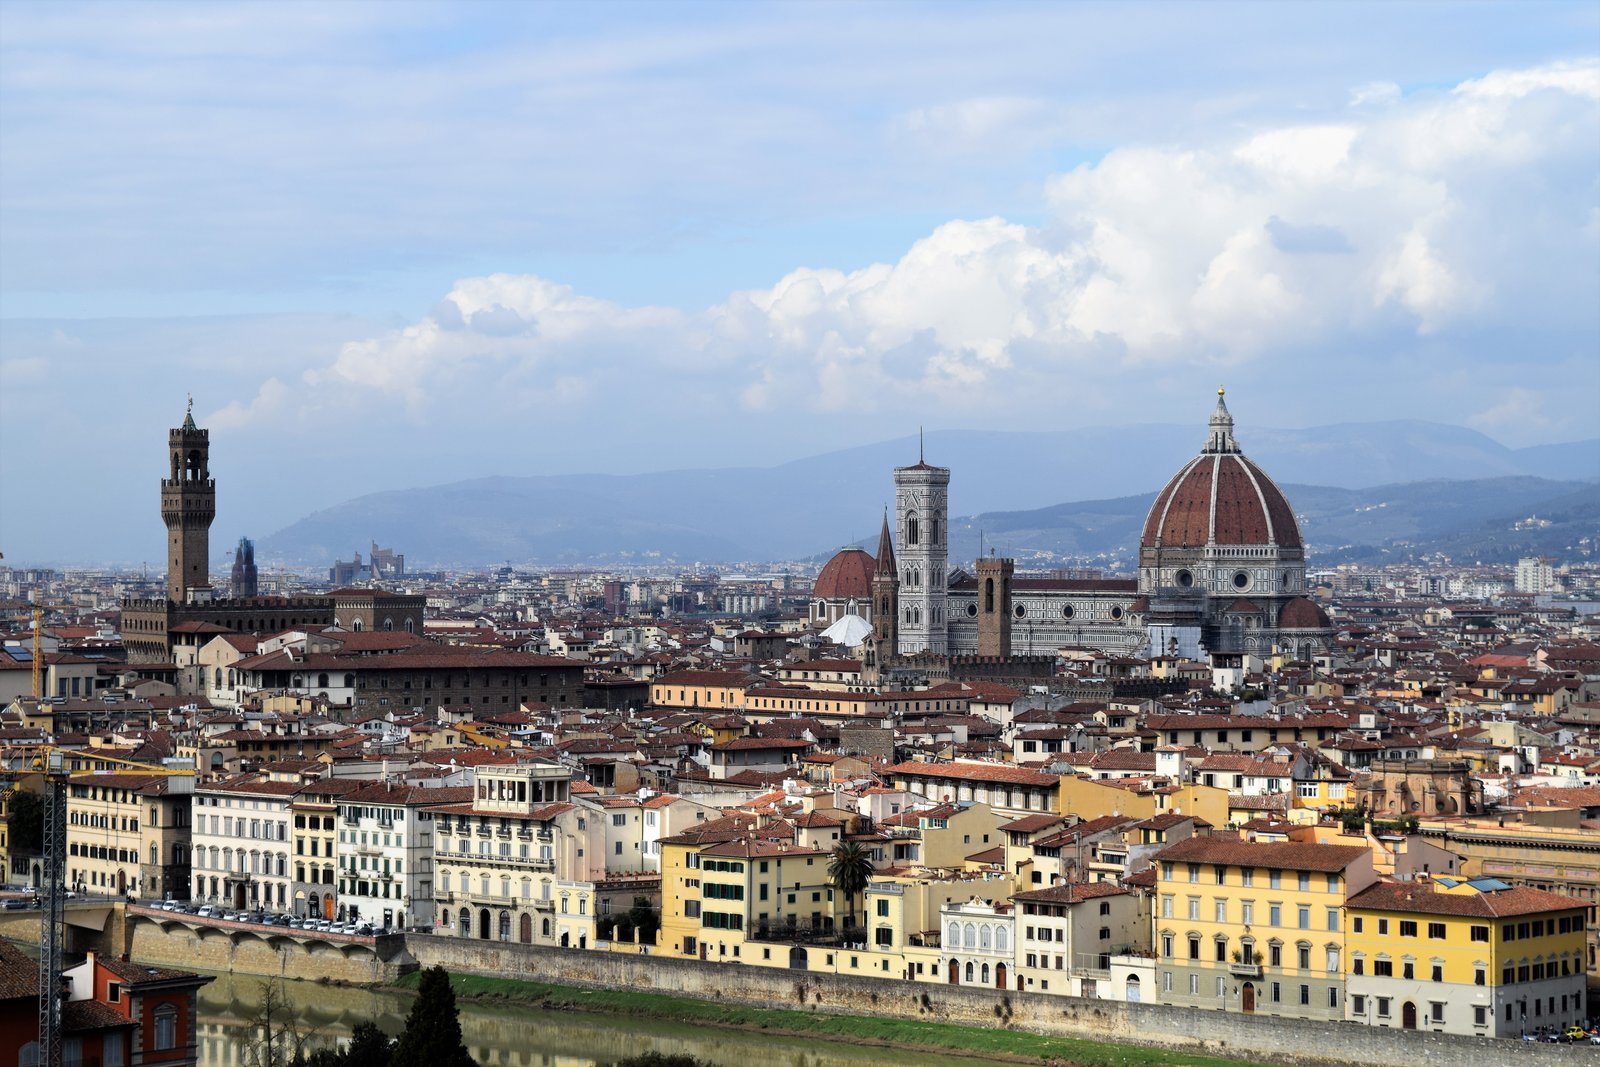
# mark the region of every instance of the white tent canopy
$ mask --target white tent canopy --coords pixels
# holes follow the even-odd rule
[[[873,634],[873,627],[861,616],[853,614],[845,614],[823,632],[822,637],[842,646],[853,647],[860,645]]]

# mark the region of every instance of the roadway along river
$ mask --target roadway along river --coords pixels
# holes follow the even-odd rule
[[[648,1051],[690,1054],[719,1067],[868,1067],[914,1061],[920,1067],[1000,1067],[996,1060],[908,1053],[815,1040],[777,1037],[753,1032],[711,1029],[603,1015],[541,1011],[524,1007],[482,1006],[462,1003],[460,1014],[466,1044],[476,1062],[486,1067],[603,1067],[622,1057]],[[280,983],[301,1029],[322,1045],[348,1036],[355,1023],[371,1018],[391,1037],[401,1029],[412,998],[408,994],[322,986],[313,983],[289,981]],[[223,975],[201,990],[199,1067],[245,1067],[252,1020],[260,1018],[263,978]]]

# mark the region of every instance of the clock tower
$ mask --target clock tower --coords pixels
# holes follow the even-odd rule
[[[902,655],[924,652],[947,654],[948,496],[950,469],[927,464],[919,453],[919,463],[895,469],[899,588],[898,647]]]

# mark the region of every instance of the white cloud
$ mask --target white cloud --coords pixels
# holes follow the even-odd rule
[[[1486,409],[1469,416],[1468,423],[1491,434],[1519,433],[1543,428],[1551,421],[1546,412],[1544,399],[1539,392],[1516,385],[1505,390],[1498,401]]]
[[[455,399],[480,406],[577,405],[601,396],[635,394],[638,401],[795,412],[869,411],[912,402],[953,412],[1012,402],[1017,383],[1063,389],[1086,373],[1274,361],[1332,347],[1375,350],[1489,326],[1517,328],[1564,319],[1594,338],[1581,309],[1539,290],[1546,277],[1596,284],[1593,248],[1595,139],[1573,146],[1574,130],[1594,131],[1600,94],[1600,62],[1489,74],[1448,92],[1405,98],[1363,90],[1340,120],[1255,130],[1203,145],[1122,147],[1056,178],[1047,187],[1052,218],[1032,228],[999,218],[947,221],[895,260],[854,270],[797,268],[768,288],[735,292],[700,313],[603,301],[546,278],[506,274],[460,279],[431,314],[410,325],[343,345],[330,365],[307,371],[293,387],[270,381],[248,406],[229,405],[224,417],[243,421],[366,401],[398,403],[423,420]],[[978,139],[1027,111],[1023,101],[990,101],[920,116],[925,128],[956,128]],[[1530,182],[1543,190],[1537,206],[1525,201]]]

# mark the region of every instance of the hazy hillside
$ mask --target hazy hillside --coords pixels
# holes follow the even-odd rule
[[[1525,554],[1568,554],[1566,548],[1600,533],[1600,485],[1522,477],[1464,481],[1436,480],[1355,490],[1305,485],[1281,484],[1296,511],[1303,536],[1316,563],[1411,558],[1442,550],[1461,560],[1512,561]],[[1058,559],[1104,558],[1108,565],[1131,566],[1143,522],[1156,495],[1152,492],[1123,498],[1062,504],[1030,511],[990,513],[952,520],[952,555],[962,559],[976,557],[981,540],[1001,553],[1046,564]],[[1535,515],[1551,524],[1515,529],[1518,522]]]
[[[823,454],[771,468],[713,468],[634,475],[540,475],[491,478],[364,496],[306,517],[261,542],[262,559],[319,564],[378,540],[404,552],[416,564],[471,565],[502,561],[551,563],[800,558],[874,538],[883,508],[893,497],[891,467],[916,461],[915,437]],[[1283,430],[1241,430],[1241,444],[1280,484],[1334,488],[1290,491],[1291,499],[1313,525],[1325,516],[1332,525],[1307,536],[1331,546],[1376,544],[1492,517],[1475,493],[1501,494],[1508,513],[1533,505],[1542,490],[1510,488],[1529,477],[1600,476],[1600,440],[1513,451],[1470,429],[1419,422],[1391,422]],[[949,431],[927,435],[927,459],[952,468],[951,512],[983,517],[954,524],[957,556],[975,555],[979,526],[1010,547],[1084,556],[1130,547],[1153,492],[1198,449],[1202,433],[1194,427],[1147,426],[1036,433]],[[1402,508],[1408,497],[1393,485],[1443,479],[1507,479],[1503,488],[1424,493],[1441,512],[1435,520]],[[1388,485],[1393,501],[1374,496],[1320,496]],[[1022,511],[1048,500],[1092,501]]]

